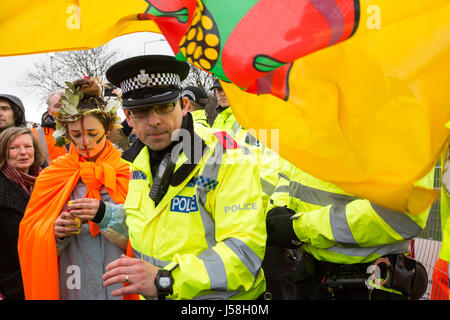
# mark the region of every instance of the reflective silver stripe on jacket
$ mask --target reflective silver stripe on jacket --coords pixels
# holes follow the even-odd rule
[[[224,242],[235,254],[246,267],[255,279],[256,279],[261,267],[262,261],[260,257],[246,244],[242,240],[235,238],[227,238]]]
[[[199,259],[203,261],[209,277],[210,279],[211,290],[227,290],[227,281],[228,281],[226,273],[225,266],[221,257],[212,247],[198,254]],[[236,238],[229,238],[223,241],[233,252],[246,267],[255,279],[260,272],[262,261],[244,242]]]
[[[401,212],[391,210],[375,204],[370,203],[373,209],[383,220],[386,223],[401,236],[406,240],[411,239],[421,232],[422,228],[413,220],[407,215]],[[346,209],[346,205],[338,204],[330,206],[330,224],[334,239],[339,244],[344,247],[353,247],[358,246],[352,234],[347,220]]]
[[[159,268],[163,268],[168,265],[172,261],[165,261],[157,259],[153,257],[148,256],[144,254],[133,248],[133,254],[135,258],[143,260],[150,263],[155,266]]]
[[[225,266],[222,259],[214,249],[210,248],[205,250],[198,255],[198,258],[202,260],[209,277],[210,281],[210,290],[215,292],[205,295],[196,297],[193,299],[199,299],[203,300],[208,299],[228,299],[237,294],[241,291],[227,291],[228,280],[226,273]]]
[[[215,223],[212,218],[212,216],[206,209],[206,201],[207,195],[210,190],[200,185],[196,187],[197,198],[199,209],[200,214],[204,229],[205,235],[205,239],[209,248],[216,245],[215,232]],[[219,161],[222,156],[222,146],[219,142],[215,148],[214,153],[207,161],[207,162],[201,173],[202,176],[217,181],[219,172],[221,165],[221,161]]]
[[[351,202],[357,200],[363,200],[356,197],[347,195],[333,193],[305,186],[295,181],[290,181],[289,191],[289,195],[302,201],[313,204],[322,206],[333,205],[330,209],[330,223],[334,238],[336,242],[345,247],[351,247],[358,246],[352,234],[347,220],[346,211],[346,205]],[[405,213],[396,211],[371,203],[373,209],[383,221],[390,226],[394,230],[404,239],[411,239],[421,232],[422,228]],[[285,191],[287,186],[281,186],[276,191],[278,192]]]
[[[275,191],[273,192],[284,193],[289,193],[290,187],[288,185],[285,185],[277,187]]]
[[[347,204],[350,202],[358,199],[357,197],[341,194],[334,193],[318,189],[303,185],[298,182],[290,180],[289,195],[302,201],[312,204],[318,205],[323,207],[332,204]]]
[[[334,240],[340,245],[344,247],[359,247],[355,240],[348,224],[346,213],[346,206],[341,204],[336,204],[331,207],[329,213],[331,229],[333,234]]]
[[[344,247],[346,248],[335,246],[324,249],[330,251],[342,254],[348,256],[367,257],[372,254],[376,254],[382,256],[390,254],[404,253],[408,252],[409,241],[401,241],[401,242],[390,244],[378,246],[368,247]]]
[[[273,194],[276,188],[276,186],[275,186],[266,180],[261,177],[260,178],[260,182],[262,190],[264,193],[270,196]]]
[[[236,121],[233,126],[231,130],[231,135],[232,133],[233,138],[236,137],[239,132],[241,128],[240,124]]]
[[[210,190],[200,185],[196,187],[197,198],[200,214],[202,221],[204,229],[205,235],[205,239],[207,243],[209,248],[216,245],[215,232],[215,224],[212,218],[212,214],[207,211],[206,207],[207,195]],[[222,157],[226,150],[220,142],[215,146],[213,155],[207,160],[205,165],[201,173],[201,176],[206,179],[210,179],[210,181],[218,181],[218,177],[222,162]]]
[[[418,235],[422,231],[422,227],[421,227],[410,217],[404,213],[396,211],[371,203],[371,205],[375,212],[393,229],[401,236],[406,240],[411,239]]]
[[[198,258],[202,260],[204,264],[210,280],[210,290],[220,290],[225,291],[227,288],[227,277],[224,264],[221,258],[213,248],[204,251],[199,254]]]

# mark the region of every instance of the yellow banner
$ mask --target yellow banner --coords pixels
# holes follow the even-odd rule
[[[288,101],[284,101],[268,94],[256,95],[245,93],[230,84],[224,85],[239,123],[249,129],[280,129],[279,150],[281,155],[312,175],[335,184],[349,192],[392,209],[418,213],[435,199],[437,193],[414,186],[415,182],[433,168],[449,135],[444,125],[450,118],[450,92],[449,88],[450,60],[450,5],[448,0],[419,1],[403,0],[354,0],[360,11],[358,28],[351,39],[308,55],[295,61],[289,73]],[[115,0],[50,0],[34,1],[3,1],[0,5],[0,56],[92,48],[102,45],[116,37],[133,32],[146,31],[162,33],[152,20],[139,20],[137,15],[148,10],[149,2],[142,0],[119,1]]]
[[[115,37],[135,32],[145,31],[161,33],[159,29],[152,20],[138,20],[137,16],[146,10],[148,3],[142,0],[131,0],[127,1],[111,0],[44,0],[38,1],[18,0],[16,1],[2,1],[0,5],[0,56],[7,56],[46,52],[87,49],[103,45]]]

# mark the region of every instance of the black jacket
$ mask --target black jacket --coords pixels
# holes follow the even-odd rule
[[[24,296],[22,280],[18,255],[17,246],[19,231],[19,225],[22,219],[28,202],[30,197],[24,190],[10,180],[0,171],[0,262],[0,292],[6,299],[17,300],[23,300]]]

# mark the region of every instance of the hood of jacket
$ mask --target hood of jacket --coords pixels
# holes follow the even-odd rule
[[[18,127],[24,126],[26,125],[25,114],[25,109],[23,104],[21,100],[17,97],[13,95],[7,94],[0,94],[0,99],[4,99],[8,100],[13,108],[15,117],[15,126]]]

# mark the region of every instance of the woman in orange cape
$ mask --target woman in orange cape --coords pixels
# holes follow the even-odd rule
[[[127,248],[128,235],[125,220],[125,214],[120,205],[125,201],[128,187],[129,171],[128,165],[120,161],[121,154],[106,138],[106,134],[111,130],[118,119],[115,115],[117,106],[112,108],[104,103],[99,93],[91,94],[87,89],[92,86],[92,80],[83,79],[67,89],[66,94],[61,100],[64,104],[58,115],[59,133],[63,132],[62,142],[68,137],[72,143],[69,153],[54,160],[38,177],[19,230],[18,249],[26,299],[112,299],[109,291],[102,284],[102,273],[107,264],[120,256]],[[77,106],[71,105],[74,94],[79,97]],[[82,226],[76,227],[75,217],[81,218]],[[55,141],[62,141],[57,132]]]

